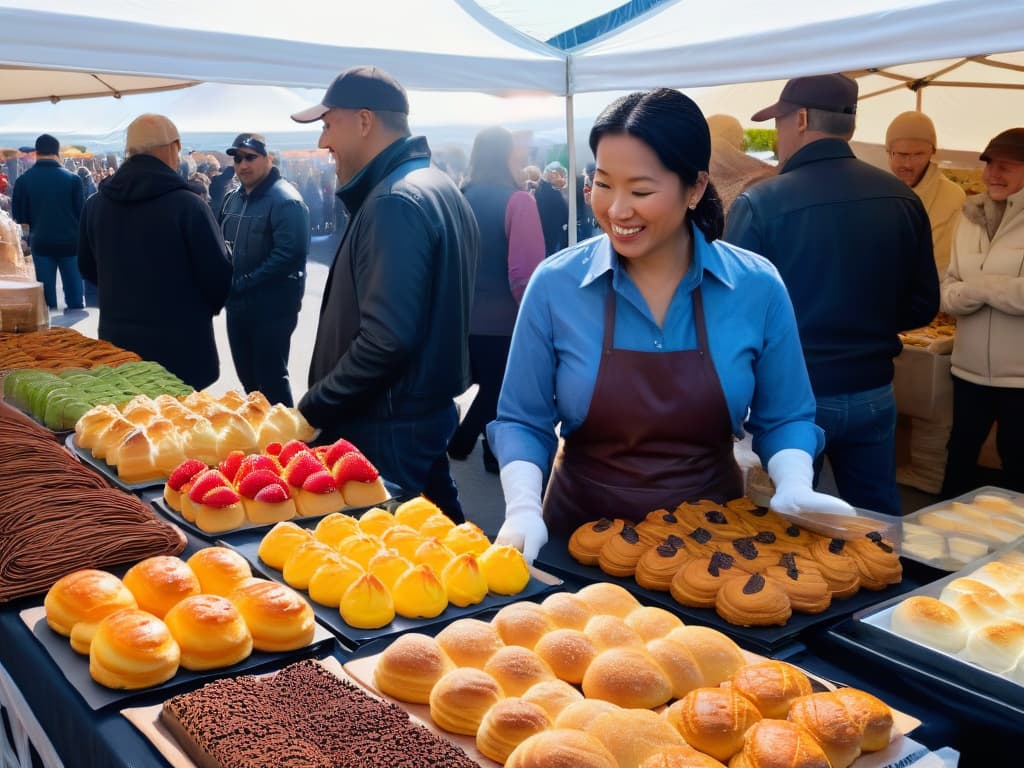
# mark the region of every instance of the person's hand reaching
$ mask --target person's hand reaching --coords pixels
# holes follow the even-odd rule
[[[513,546],[521,551],[527,563],[532,564],[541,549],[548,539],[548,532],[542,516],[541,493],[543,474],[540,468],[529,462],[520,460],[510,462],[500,470],[501,483],[506,503],[506,514],[504,522],[495,538],[495,544],[507,544]]]
[[[846,502],[833,496],[813,491],[813,466],[810,454],[800,449],[785,449],[776,453],[768,462],[768,472],[775,485],[776,491],[770,502],[771,509],[782,514],[797,515],[814,512],[837,515],[856,515],[854,508]]]

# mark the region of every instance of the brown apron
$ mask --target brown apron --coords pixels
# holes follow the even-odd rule
[[[656,353],[613,348],[616,306],[615,293],[610,284],[605,303],[603,348],[592,398],[585,421],[567,437],[554,462],[552,477],[544,498],[544,518],[552,534],[569,535],[577,526],[604,516],[640,521],[651,511],[660,508],[674,509],[681,502],[705,498],[722,502],[742,495],[742,475],[732,453],[734,443],[726,400],[710,356],[700,285],[691,293],[699,349]]]

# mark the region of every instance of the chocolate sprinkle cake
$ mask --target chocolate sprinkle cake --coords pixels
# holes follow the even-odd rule
[[[377,700],[349,682],[338,678],[315,662],[307,660],[288,666],[272,677],[243,676],[218,680],[195,691],[172,698],[164,703],[161,719],[195,763],[203,768],[378,768],[383,765],[395,768],[470,768],[476,765],[461,749],[409,720],[408,714],[395,705]]]

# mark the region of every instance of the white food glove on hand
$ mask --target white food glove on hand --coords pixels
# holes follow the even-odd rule
[[[495,544],[509,544],[520,550],[528,564],[532,564],[542,546],[548,541],[548,532],[542,516],[541,492],[543,483],[543,472],[539,467],[529,461],[517,460],[509,463],[501,469],[500,478],[506,505],[505,520],[495,539]]]
[[[844,515],[856,515],[856,511],[846,502],[836,497],[813,491],[813,467],[811,454],[799,449],[783,449],[775,454],[768,462],[767,470],[777,490],[769,503],[771,509],[783,514],[797,514],[809,512]]]

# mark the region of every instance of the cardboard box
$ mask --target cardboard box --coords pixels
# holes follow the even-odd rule
[[[923,349],[907,346],[894,360],[894,391],[898,413],[907,416],[950,423],[951,419],[953,398],[953,384],[950,369],[950,355],[933,353]]]

